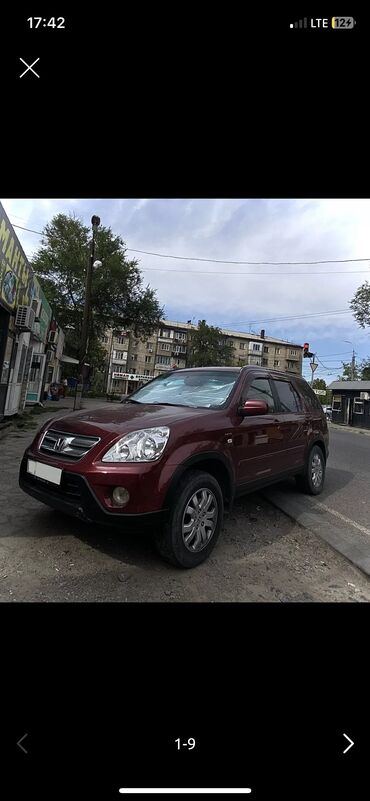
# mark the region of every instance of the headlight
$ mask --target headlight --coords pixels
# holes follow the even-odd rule
[[[157,460],[163,452],[169,438],[170,430],[167,426],[162,427],[145,429],[132,432],[123,437],[103,456],[102,461],[118,463],[125,462],[149,462]]]

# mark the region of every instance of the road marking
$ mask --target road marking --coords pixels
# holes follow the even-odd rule
[[[319,507],[328,512],[334,516],[352,526],[358,530],[370,536],[370,530],[343,515],[339,512],[331,508],[320,502],[317,501],[313,504]]]

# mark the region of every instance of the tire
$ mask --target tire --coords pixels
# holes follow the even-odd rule
[[[191,470],[184,475],[176,489],[176,495],[170,510],[169,519],[161,531],[156,534],[156,546],[163,559],[180,568],[188,569],[193,568],[205,561],[215,546],[222,527],[224,510],[223,495],[219,484],[213,476],[200,470]],[[197,518],[197,503],[207,507],[204,511],[205,517]],[[192,514],[186,512],[188,506]]]
[[[314,445],[311,449],[308,455],[304,473],[296,476],[296,482],[299,489],[303,492],[313,495],[317,495],[321,493],[323,489],[325,480],[325,467],[326,469],[325,458],[322,450],[318,445]]]

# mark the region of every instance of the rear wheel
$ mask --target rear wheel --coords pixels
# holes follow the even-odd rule
[[[156,536],[156,543],[159,552],[164,559],[181,568],[193,568],[206,560],[216,543],[222,526],[224,508],[222,492],[218,483],[214,477],[203,471],[192,470],[185,475],[178,486],[168,521],[164,527]]]
[[[314,445],[308,455],[304,473],[296,476],[297,485],[300,490],[311,495],[317,495],[321,493],[324,487],[325,475],[325,458],[322,450],[318,445]]]

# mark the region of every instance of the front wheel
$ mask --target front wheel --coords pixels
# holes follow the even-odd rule
[[[222,491],[219,484],[213,476],[203,471],[192,470],[185,475],[178,486],[168,521],[164,527],[156,536],[156,543],[159,552],[164,559],[181,568],[193,568],[206,560],[215,545],[222,527],[224,508]]]
[[[304,473],[296,476],[297,487],[302,491],[312,495],[317,495],[321,493],[324,487],[325,475],[325,458],[322,450],[319,446],[314,445],[308,455]]]

